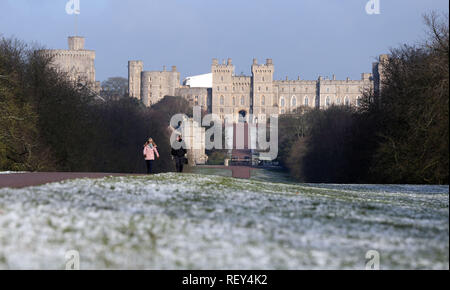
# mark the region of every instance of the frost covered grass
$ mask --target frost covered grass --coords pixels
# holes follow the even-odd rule
[[[101,179],[81,179],[21,189],[0,189],[0,269],[65,269],[65,251],[79,250],[82,269],[365,269],[365,252],[376,249],[380,254],[382,269],[449,269],[449,186],[381,186],[359,185],[301,185],[263,182],[255,180],[239,180],[226,177],[189,174],[179,175],[171,173],[151,176],[127,177],[113,177]]]

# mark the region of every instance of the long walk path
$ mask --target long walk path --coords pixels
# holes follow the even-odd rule
[[[197,167],[202,168],[222,169],[233,171],[232,172],[232,177],[237,178],[245,179],[249,179],[251,176],[251,171],[256,169],[255,168],[244,166],[234,166],[214,165],[200,165]]]
[[[84,173],[44,172],[38,172],[34,173],[22,173],[0,174],[0,188],[6,187],[17,188],[21,188],[31,186],[35,186],[53,182],[57,182],[65,180],[84,178],[101,178],[111,176],[126,176],[131,174],[104,173]]]
[[[112,176],[138,176],[143,174],[131,174],[109,173],[81,173],[59,172],[31,172],[29,173],[20,173],[0,174],[0,188],[10,187],[11,188],[22,188],[30,186],[36,186],[54,182],[58,182],[66,180],[85,178],[102,178]],[[204,166],[206,167],[227,169],[233,171],[232,176],[236,178],[250,178],[250,172],[251,168],[242,166],[232,166],[228,167],[222,166]]]

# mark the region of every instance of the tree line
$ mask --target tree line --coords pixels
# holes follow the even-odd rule
[[[147,108],[140,101],[130,98],[112,98],[107,100],[100,98],[85,86],[70,82],[65,74],[58,72],[50,66],[51,60],[39,54],[39,48],[30,46],[19,40],[11,38],[0,38],[0,171],[10,170],[15,171],[59,171],[144,173],[145,169],[142,153],[143,145],[150,136],[157,142],[161,158],[155,165],[155,172],[163,172],[175,170],[170,155],[169,132],[168,127],[170,117],[177,113],[188,113],[192,111],[187,101],[181,98],[166,97],[151,108]]]
[[[364,183],[449,184],[449,44],[448,17],[432,13],[424,17],[428,33],[426,40],[416,45],[404,45],[391,51],[388,59],[384,66],[384,76],[381,91],[370,90],[365,93],[360,107],[334,106],[324,110],[301,108],[292,114],[281,117],[280,122],[279,159],[296,179],[306,182]]]

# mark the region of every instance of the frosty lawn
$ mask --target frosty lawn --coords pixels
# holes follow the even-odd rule
[[[301,185],[269,183],[252,180],[239,180],[218,176],[162,174],[149,177],[114,177],[95,180],[83,179],[22,189],[0,189],[0,269],[64,269],[66,250],[79,250],[82,269],[324,269],[365,269],[365,252],[375,249],[381,254],[381,269],[449,269],[449,186],[375,186],[353,185]]]

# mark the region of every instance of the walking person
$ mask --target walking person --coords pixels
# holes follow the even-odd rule
[[[153,161],[155,160],[155,154],[157,158],[159,158],[159,154],[158,152],[156,143],[154,142],[152,138],[148,138],[150,139],[144,144],[144,148],[143,153],[145,159],[147,170],[147,174],[151,174],[152,172]]]
[[[177,142],[179,142],[181,146],[179,149],[175,149],[173,144],[172,147],[171,154],[175,160],[176,166],[176,171],[179,172],[183,172],[183,167],[186,162],[187,164],[187,160],[185,156],[187,152],[185,148],[186,146],[183,140],[182,139],[181,135],[178,135],[177,138]]]

